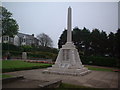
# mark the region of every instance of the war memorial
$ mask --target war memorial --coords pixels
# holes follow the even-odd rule
[[[55,63],[51,68],[47,68],[47,70],[42,71],[45,73],[61,74],[68,75],[73,75],[77,76],[80,75],[84,75],[92,71],[88,70],[85,66],[84,68],[84,64],[83,66],[82,63],[80,59],[79,54],[76,48],[75,47],[74,43],[72,41],[72,10],[70,6],[68,9],[67,27],[67,41],[65,45],[63,45],[59,52]]]

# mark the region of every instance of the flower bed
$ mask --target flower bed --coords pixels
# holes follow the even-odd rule
[[[24,60],[25,62],[36,63],[42,63],[51,64],[55,64],[52,62],[45,61],[35,60]]]

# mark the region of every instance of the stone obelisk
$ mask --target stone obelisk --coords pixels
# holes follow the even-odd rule
[[[45,73],[52,73],[57,74],[72,75],[84,75],[90,72],[90,70],[89,70],[82,65],[82,63],[80,59],[79,54],[76,48],[75,47],[75,46],[72,42],[72,11],[70,6],[68,9],[67,27],[67,41],[65,45],[62,45],[62,47],[59,52],[55,63],[51,68],[47,68],[49,69],[42,71]]]
[[[70,43],[72,42],[71,37],[72,39],[71,35],[72,37],[71,33],[72,27],[72,20],[71,16],[72,18],[71,13],[71,7],[69,7],[68,10],[68,15],[67,28],[67,42],[71,42]]]

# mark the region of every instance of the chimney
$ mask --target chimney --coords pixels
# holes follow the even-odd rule
[[[31,35],[34,37],[34,34]]]

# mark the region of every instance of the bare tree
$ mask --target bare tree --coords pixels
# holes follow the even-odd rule
[[[51,38],[46,34],[44,33],[40,33],[42,34],[37,35],[38,40],[39,38],[40,44],[41,46],[50,47],[54,46],[53,45],[53,42]]]

